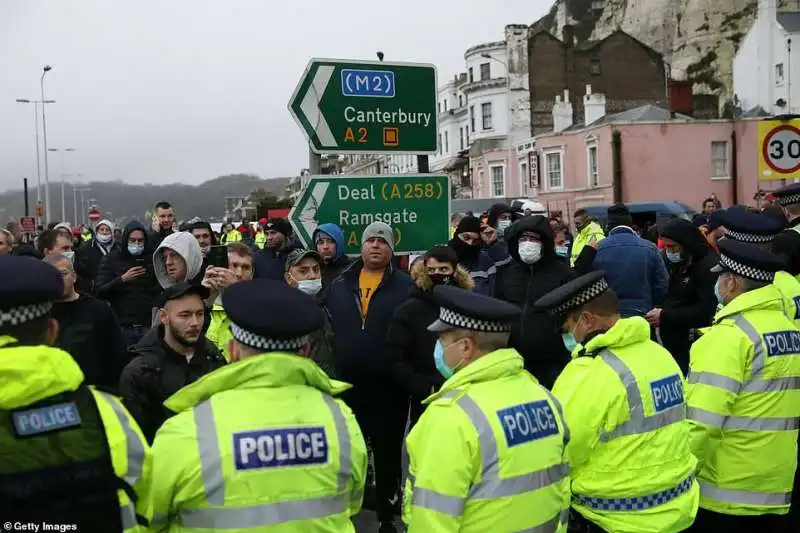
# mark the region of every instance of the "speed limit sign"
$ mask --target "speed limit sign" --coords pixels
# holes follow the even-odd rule
[[[763,180],[772,180],[796,177],[800,174],[800,121],[780,121],[771,120],[759,122],[759,145],[759,178]]]

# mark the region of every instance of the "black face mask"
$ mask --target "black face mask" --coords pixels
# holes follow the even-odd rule
[[[429,276],[434,285],[455,285],[455,275],[437,274],[430,274]]]
[[[450,240],[449,246],[456,252],[456,254],[459,260],[471,259],[477,256],[482,248],[480,241],[479,243],[470,245],[460,239],[461,238],[456,237]]]

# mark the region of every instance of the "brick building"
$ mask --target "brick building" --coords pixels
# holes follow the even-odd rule
[[[553,102],[556,96],[562,94],[566,88],[574,96],[573,123],[581,123],[585,120],[582,96],[586,86],[591,85],[594,91],[605,95],[607,113],[617,113],[648,104],[668,108],[667,74],[662,56],[651,48],[621,30],[616,31],[600,41],[576,42],[573,26],[565,25],[563,29],[563,41],[546,31],[537,31],[531,34],[528,40],[528,49],[531,122],[534,135],[553,130]]]

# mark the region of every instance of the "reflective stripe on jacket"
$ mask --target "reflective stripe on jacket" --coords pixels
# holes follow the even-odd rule
[[[643,318],[634,317],[619,320],[607,331],[590,339],[583,348],[576,349],[573,358],[554,385],[553,393],[564,405],[566,420],[572,434],[568,452],[572,472],[573,508],[605,530],[634,532],[679,531],[691,526],[697,511],[699,491],[693,476],[697,464],[689,448],[689,429],[685,419],[686,408],[683,395],[683,378],[676,362],[664,348],[650,340],[650,327]]]
[[[488,354],[460,371],[443,385],[441,390],[426,400],[429,406],[407,437],[407,446],[410,459],[410,473],[405,488],[403,516],[410,533],[487,532],[500,533],[526,531],[540,533],[565,532],[569,505],[569,469],[566,463],[565,447],[570,435],[556,399],[524,370],[522,357],[513,349],[504,349]]]
[[[797,458],[796,449],[800,411],[800,332],[784,313],[784,298],[773,284],[738,296],[716,315],[714,324],[693,346],[691,352],[691,368],[687,393],[688,415],[692,431],[692,448],[700,463],[698,478],[701,486],[701,507],[723,514],[754,515],[768,513],[783,514],[788,513]]]
[[[285,531],[355,532],[349,517],[361,509],[367,459],[364,439],[352,413],[344,403],[332,396],[350,388],[347,384],[332,380],[308,358],[278,352],[257,355],[219,369],[173,395],[164,404],[178,414],[167,421],[158,432],[153,448],[154,474],[152,485],[156,527],[171,526],[174,531],[243,530],[258,532]]]

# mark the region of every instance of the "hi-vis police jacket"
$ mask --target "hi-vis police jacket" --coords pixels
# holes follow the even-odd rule
[[[554,384],[553,393],[563,403],[566,420],[571,430],[568,455],[572,472],[572,506],[586,518],[606,530],[644,533],[681,531],[692,524],[698,508],[699,491],[694,476],[697,461],[691,454],[681,371],[669,352],[650,340],[650,327],[642,317],[619,319],[608,331],[594,337],[573,352],[573,358]]]
[[[565,463],[565,443],[568,439],[568,431],[555,398],[524,370],[523,359],[514,349],[504,349],[486,355],[464,368],[444,383],[440,391],[425,400],[430,405],[406,438],[411,470],[405,488],[403,517],[410,533],[460,533],[564,532],[569,508],[568,467]]]
[[[717,313],[714,324],[692,347],[687,392],[688,415],[692,430],[692,450],[699,460],[699,478],[701,490],[701,507],[720,513],[742,515],[788,512],[797,457],[796,450],[800,412],[800,332],[785,315],[783,297],[773,284],[739,296]]]
[[[254,356],[218,369],[179,391],[164,403],[178,414],[167,421],[157,433],[153,447],[153,496],[156,527],[169,523],[172,531],[213,531],[291,532],[296,533],[355,532],[349,517],[360,511],[366,474],[367,454],[364,439],[352,413],[344,403],[332,396],[350,388],[348,384],[332,380],[309,359],[286,353],[275,352]]]
[[[800,328],[800,282],[793,276],[786,272],[777,272],[773,284],[781,294],[784,304],[784,311],[787,317],[794,323],[796,327]]]
[[[147,482],[150,465],[150,449],[136,423],[117,397],[91,388],[82,388],[84,375],[72,357],[60,349],[44,346],[17,346],[11,337],[1,336],[0,341],[0,412],[13,421],[14,429],[0,431],[0,475],[6,484],[10,476],[17,476],[14,489],[36,491],[45,490],[36,480],[37,472],[29,470],[40,462],[45,476],[59,475],[76,483],[66,482],[61,495],[74,507],[93,505],[81,494],[73,494],[82,477],[103,481],[109,476],[119,481],[112,486],[110,495],[95,493],[95,511],[81,514],[90,522],[105,509],[105,501],[110,502],[111,512],[118,515],[124,532],[129,533],[141,531],[153,512],[147,489]],[[7,508],[9,501],[4,496],[0,502],[0,518],[8,520],[16,510]],[[115,531],[109,524],[84,523],[78,529]],[[98,460],[96,445],[82,441],[88,436],[96,443],[105,437],[108,450],[102,450]],[[64,507],[64,501],[52,502],[38,500],[41,507]],[[53,400],[62,396],[69,398],[81,398],[79,407],[75,401]],[[22,496],[25,505],[30,503],[32,495]],[[130,498],[120,481],[124,481],[127,490],[133,489]],[[20,455],[15,455],[14,448],[21,448]],[[111,470],[106,475],[103,463]]]

